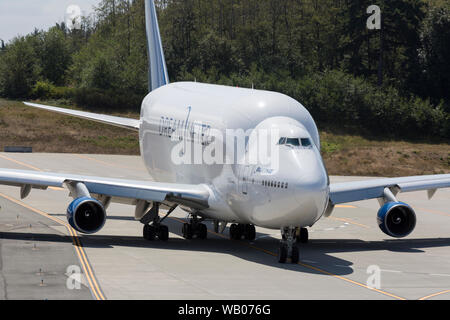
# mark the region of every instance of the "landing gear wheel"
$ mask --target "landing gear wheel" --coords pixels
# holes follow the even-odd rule
[[[164,241],[168,241],[169,239],[169,228],[167,226],[161,225],[159,228],[158,232],[158,236],[159,240]]]
[[[232,224],[229,231],[230,233],[230,239],[233,240],[239,240],[239,229],[237,224]]]
[[[288,252],[288,248],[286,244],[285,243],[281,243],[278,254],[278,259],[279,263],[286,263],[287,259]]]
[[[297,246],[293,246],[292,248],[291,261],[292,264],[297,264],[299,261],[299,250]]]
[[[246,225],[245,228],[244,235],[245,239],[251,241],[255,240],[256,236],[256,232],[255,227],[254,225]]]
[[[186,223],[183,225],[182,232],[184,238],[189,240],[193,238],[193,229],[191,224],[187,223]]]
[[[154,227],[150,225],[145,225],[143,229],[143,235],[144,239],[148,240],[149,241],[154,241],[156,237],[156,231]]]
[[[308,243],[309,239],[309,234],[308,229],[304,228],[301,228],[300,231],[299,235],[297,237],[297,242],[300,243],[304,244]]]
[[[198,238],[203,240],[207,239],[207,226],[204,224],[198,224],[196,232]]]

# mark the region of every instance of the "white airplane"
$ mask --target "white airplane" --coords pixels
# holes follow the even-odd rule
[[[377,215],[379,227],[389,236],[400,238],[409,235],[416,226],[415,212],[410,206],[395,199],[398,192],[427,190],[430,199],[437,189],[450,187],[450,174],[383,179],[355,182],[331,184],[320,153],[320,140],[316,124],[307,110],[297,101],[281,93],[189,82],[169,83],[154,1],[146,0],[146,24],[150,64],[151,90],[142,103],[140,120],[122,118],[29,103],[28,106],[100,122],[138,131],[142,158],[150,174],[158,182],[125,180],[55,173],[0,169],[0,183],[20,187],[21,199],[26,198],[32,189],[46,189],[50,187],[67,187],[74,200],[68,207],[67,216],[70,225],[79,232],[89,234],[98,232],[107,221],[106,210],[111,202],[135,205],[135,219],[144,224],[143,236],[148,240],[169,240],[169,230],[161,222],[179,206],[189,214],[189,222],[183,225],[183,235],[186,239],[207,237],[207,227],[202,221],[214,220],[216,231],[223,232],[227,224],[232,223],[229,230],[231,239],[255,240],[255,226],[281,230],[282,236],[279,252],[279,263],[300,261],[297,242],[305,243],[309,240],[307,227],[311,227],[320,219],[331,215],[334,205],[368,199],[379,199],[381,207]],[[264,163],[206,164],[178,164],[172,161],[174,148],[181,143],[183,147],[180,152],[181,156],[187,147],[207,148],[212,141],[210,133],[214,130],[225,134],[226,129],[240,129],[254,131],[277,128],[280,139],[272,142],[271,148],[278,153],[278,169]],[[246,140],[244,156],[248,156],[256,143],[251,138]],[[164,217],[160,218],[160,210],[168,211]]]

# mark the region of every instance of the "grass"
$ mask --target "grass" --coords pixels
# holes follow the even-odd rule
[[[56,153],[106,154],[120,154],[139,155],[138,135],[134,132],[91,121],[70,117],[27,107],[20,102],[0,99],[0,151],[6,146],[33,146],[33,152]],[[138,118],[139,114],[126,113],[125,117]],[[52,105],[59,105],[57,102]]]
[[[139,145],[137,133],[131,131],[80,119],[34,109],[27,107],[20,102],[0,99],[0,152],[6,146],[32,146],[34,152],[96,154],[112,154],[139,155]],[[437,143],[433,144],[408,142],[399,140],[388,141],[372,140],[355,135],[333,134],[322,130],[321,134],[322,144],[322,153],[330,175],[378,176],[400,176],[430,174],[450,173],[450,143]],[[132,118],[139,118],[139,114],[129,112],[115,115]],[[51,105],[64,106],[64,102],[57,101],[46,102]]]
[[[322,153],[326,164],[330,174],[335,175],[372,176],[402,176],[417,175],[450,173],[450,144],[446,143],[427,144],[422,142],[416,143],[408,141],[394,140],[388,141],[370,140],[360,136],[344,135],[338,135],[325,132],[321,132],[322,144]]]

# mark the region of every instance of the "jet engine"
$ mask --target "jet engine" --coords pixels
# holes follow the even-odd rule
[[[82,233],[88,234],[92,234],[97,232],[102,229],[106,221],[106,212],[103,205],[95,199],[87,197],[82,197],[74,200],[69,206],[67,210],[67,218],[70,225],[76,230]]]
[[[377,218],[380,229],[386,234],[392,237],[398,238],[402,238],[408,236],[414,229],[416,225],[416,215],[414,211],[410,206],[405,203],[401,202],[387,202],[382,206],[378,212]]]

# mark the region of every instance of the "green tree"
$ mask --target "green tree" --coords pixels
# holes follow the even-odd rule
[[[56,85],[60,86],[65,84],[66,72],[71,62],[71,53],[69,49],[69,46],[64,33],[59,27],[52,27],[42,35],[41,56],[42,76]]]
[[[448,4],[445,6],[436,7],[430,9],[424,22],[421,34],[421,43],[420,54],[421,64],[424,71],[424,81],[421,92],[425,96],[433,97],[433,100],[437,102],[441,99],[445,99],[450,106],[450,66],[449,62],[450,54],[450,5]],[[450,107],[448,111],[450,112]]]
[[[31,89],[38,78],[40,73],[38,59],[34,47],[34,40],[33,36],[28,36],[26,37],[19,37],[12,40],[7,46],[0,59],[0,93],[2,96],[15,98],[26,97],[30,94]]]

